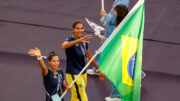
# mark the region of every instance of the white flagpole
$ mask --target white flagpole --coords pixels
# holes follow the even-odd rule
[[[104,0],[101,0],[102,11],[103,9],[104,11]]]
[[[96,51],[92,58],[91,58],[82,70],[75,79],[69,86],[72,87],[72,86],[76,81],[79,77],[85,70],[95,58],[98,54],[102,52],[104,49],[109,43],[117,33],[119,29],[123,28],[122,27],[130,17],[139,7],[144,1],[145,0],[139,0],[136,4],[128,14],[118,26],[109,37],[105,42],[98,50],[99,51]],[[66,90],[60,98],[62,99],[65,95],[67,92]]]

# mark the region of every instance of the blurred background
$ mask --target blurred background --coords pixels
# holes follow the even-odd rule
[[[43,55],[47,55],[50,51],[55,51],[60,55],[61,59],[60,67],[65,72],[66,61],[65,52],[61,48],[61,44],[68,36],[72,35],[72,24],[75,20],[79,19],[83,21],[85,26],[85,35],[89,34],[94,35],[94,32],[86,22],[84,18],[86,17],[91,21],[103,26],[100,21],[101,0],[0,0],[0,101],[41,101],[45,101],[45,91],[42,79],[41,70],[35,57],[30,57],[27,53],[28,49],[36,47],[40,48]],[[144,34],[143,57],[143,69],[147,75],[142,81],[141,96],[141,101],[179,101],[180,99],[179,92],[180,94],[180,67],[179,69],[180,61],[180,22],[180,0],[145,0],[145,25]],[[106,78],[103,82],[99,80],[97,76],[88,76],[87,94],[89,101],[104,101],[104,98],[111,93],[110,83]],[[90,41],[89,47],[92,53],[99,48],[100,42],[95,35]],[[113,0],[105,0],[105,9],[108,13],[112,6]],[[138,0],[130,0],[130,10]],[[70,92],[65,97],[65,101],[70,101]]]

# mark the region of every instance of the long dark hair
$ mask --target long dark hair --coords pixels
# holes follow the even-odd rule
[[[117,12],[116,21],[116,28],[125,17],[128,13],[129,12],[128,8],[124,5],[117,5],[114,10]]]

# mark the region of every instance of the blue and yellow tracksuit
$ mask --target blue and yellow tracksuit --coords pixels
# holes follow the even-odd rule
[[[70,85],[80,72],[84,67],[86,64],[85,60],[87,56],[87,54],[88,44],[83,43],[79,43],[77,44],[76,44],[69,48],[65,49],[66,57],[67,57],[66,72],[66,80],[68,84],[69,85]],[[86,92],[87,78],[87,76],[86,71],[84,71],[73,85],[71,91],[72,92],[71,101],[88,101],[87,95]],[[77,39],[73,36],[70,37],[65,40],[69,42]]]

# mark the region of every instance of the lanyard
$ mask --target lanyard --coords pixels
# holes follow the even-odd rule
[[[84,60],[86,64],[87,62],[88,58],[87,60],[87,54],[83,47],[82,47],[80,43],[80,47],[84,56]],[[83,42],[82,45],[84,46]]]
[[[61,89],[60,83],[61,85],[61,78],[59,73],[58,75],[58,83],[57,90],[58,92],[59,88]]]
[[[80,47],[84,56],[86,56],[86,52],[85,51],[81,45],[80,43]],[[82,42],[82,44],[83,44],[83,43]]]
[[[82,47],[81,48],[81,44],[80,47],[84,56],[85,56],[85,53]]]
[[[58,73],[57,77],[56,74],[50,69],[52,68],[49,68],[52,73],[53,73],[54,77],[56,77],[58,81],[58,86],[57,87],[53,92],[56,90],[58,91],[60,87],[60,90],[63,88],[60,86],[61,82],[61,80],[62,76]],[[50,95],[46,90],[47,95],[50,96]]]

